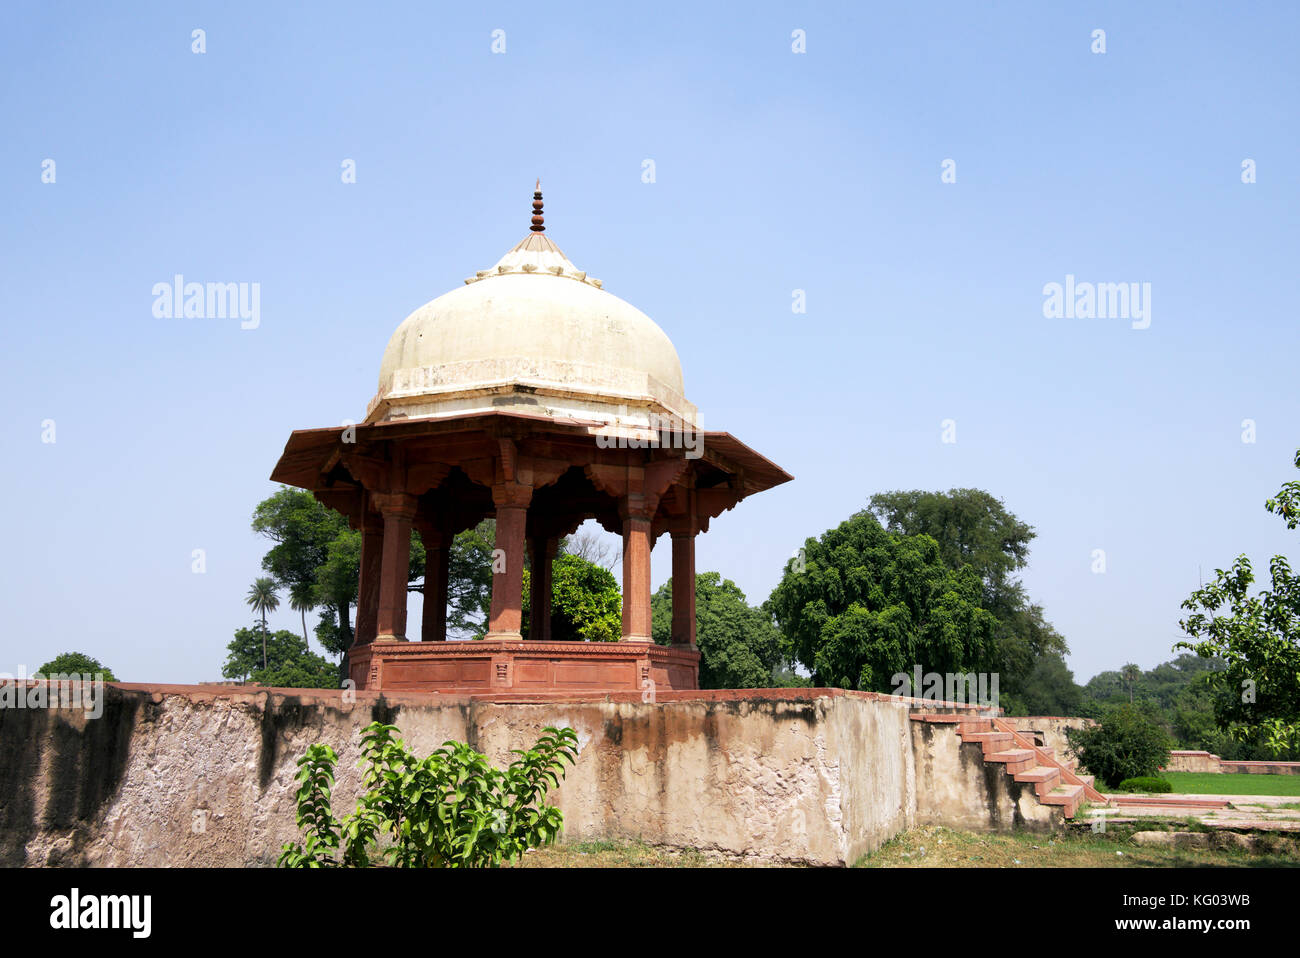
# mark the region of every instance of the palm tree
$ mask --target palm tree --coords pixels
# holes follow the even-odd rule
[[[301,613],[304,640],[305,646],[308,642],[308,637],[305,617],[306,611],[312,611],[316,605],[313,585],[309,583],[299,583],[291,586],[289,605],[291,609]]]
[[[1134,687],[1136,682],[1141,675],[1141,669],[1135,664],[1130,663],[1124,666],[1121,671],[1122,676],[1129,686],[1130,705],[1133,701]]]
[[[263,669],[267,668],[266,651],[266,643],[267,625],[266,618],[267,612],[276,610],[279,605],[279,599],[277,593],[277,587],[274,579],[267,577],[260,577],[251,585],[246,602],[256,613],[260,613],[262,622],[263,662]]]

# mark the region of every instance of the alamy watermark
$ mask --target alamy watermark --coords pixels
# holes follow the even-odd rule
[[[256,329],[260,324],[260,282],[201,283],[185,281],[183,275],[177,273],[171,282],[158,282],[152,288],[154,317],[159,319],[186,318],[212,319],[239,318],[241,329]]]
[[[999,707],[999,673],[951,673],[923,672],[922,666],[915,665],[912,673],[895,673],[891,678],[894,695],[910,697],[933,703],[943,702],[976,705],[982,708],[995,709]]]
[[[0,673],[0,709],[83,709],[89,719],[102,717],[104,705],[104,688],[103,673],[58,673],[47,676],[37,672],[28,678],[24,667],[20,666],[16,677],[8,673]]]
[[[638,429],[651,435],[631,436],[598,434],[595,441],[599,449],[637,449],[666,448],[686,450],[685,459],[697,459],[703,455],[703,432],[696,426],[677,416],[650,413],[648,426]]]
[[[1077,282],[1073,274],[1067,274],[1064,284],[1049,281],[1043,288],[1043,314],[1045,318],[1118,319],[1132,319],[1132,329],[1147,329],[1151,322],[1151,282],[1105,283]]]

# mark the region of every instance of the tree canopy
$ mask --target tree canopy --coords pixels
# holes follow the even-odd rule
[[[39,668],[38,674],[48,677],[56,675],[88,675],[97,676],[102,674],[102,681],[113,682],[119,681],[110,670],[96,659],[81,652],[64,652]]]
[[[621,610],[621,592],[617,581],[609,570],[579,555],[560,553],[554,559],[552,565],[551,637],[555,640],[618,641],[622,633]],[[523,598],[524,618],[522,627],[526,636],[531,614],[529,584],[531,569],[525,569]]]
[[[266,633],[259,627],[237,629],[228,648],[228,656],[221,672],[225,678],[250,681],[264,686],[303,688],[337,688],[339,684],[339,667],[327,659],[309,651],[305,638],[292,631],[282,630]],[[263,641],[265,641],[266,666],[262,667]]]
[[[1215,579],[1194,592],[1181,605],[1190,614],[1179,623],[1192,641],[1179,642],[1174,648],[1191,650],[1202,656],[1221,658],[1227,666],[1212,677],[1215,716],[1220,726],[1238,740],[1262,735],[1274,752],[1300,747],[1300,575],[1293,574],[1286,556],[1274,555],[1270,563],[1270,587],[1252,595],[1255,575],[1248,557],[1240,554],[1229,570],[1217,569]],[[1300,481],[1290,481],[1264,507],[1282,519],[1290,531],[1300,525]],[[1293,464],[1300,469],[1300,450],[1296,451]]]
[[[697,644],[701,654],[699,680],[701,688],[765,688],[775,686],[774,670],[784,664],[780,635],[769,614],[748,604],[745,594],[735,583],[716,572],[705,572],[696,575]],[[669,579],[652,595],[652,635],[656,643],[667,646],[671,641],[673,583]]]
[[[988,671],[994,657],[996,618],[981,605],[982,583],[973,566],[950,569],[942,560],[939,544],[929,534],[903,535],[887,532],[870,512],[861,512],[817,539],[807,539],[801,562],[791,561],[767,603],[794,657],[811,672],[817,685],[890,692],[895,673],[910,673],[916,663],[929,673]]]
[[[1003,502],[984,490],[965,488],[939,492],[915,490],[882,493],[871,496],[867,511],[881,520],[886,530],[902,536],[928,535],[937,542],[942,560],[951,569],[972,568],[982,584],[981,605],[996,617],[994,666],[999,675],[1001,703],[1010,714],[1067,714],[1080,698],[1064,658],[1069,649],[1065,640],[1045,619],[1042,607],[1030,602],[1017,575],[1028,563],[1029,547],[1035,535],[1034,528],[1007,510]]]

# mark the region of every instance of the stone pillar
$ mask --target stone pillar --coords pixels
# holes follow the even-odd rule
[[[651,593],[651,521],[643,496],[629,495],[620,500],[620,514],[623,520],[623,552],[622,641],[652,642],[650,601]]]
[[[522,608],[522,580],[526,544],[525,539],[527,508],[532,492],[531,486],[510,482],[504,482],[493,486],[493,498],[496,505],[496,533],[493,561],[494,573],[487,639],[518,641],[522,640],[521,630]]]
[[[395,641],[406,641],[406,604],[409,564],[410,535],[417,502],[416,496],[405,493],[383,493],[372,496],[383,517],[384,525],[376,642]]]
[[[693,530],[673,530],[672,538],[672,644],[695,649],[697,624],[695,577],[695,534]]]
[[[383,541],[383,519],[380,514],[366,509],[362,519],[362,537],[356,623],[354,646],[364,645],[374,641],[377,632]]]
[[[432,523],[421,523],[418,527],[426,554],[425,583],[423,593],[423,613],[421,627],[421,641],[444,641],[446,637],[446,616],[449,582],[449,562],[450,536]]]
[[[558,545],[557,537],[534,536],[529,538],[529,556],[531,564],[530,591],[530,631],[527,639],[534,641],[549,641],[551,637],[551,615],[553,584],[552,564]]]

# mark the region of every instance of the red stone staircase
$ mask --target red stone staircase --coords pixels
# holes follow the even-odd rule
[[[1016,730],[1012,724],[1000,718],[980,717],[971,712],[914,712],[909,715],[912,720],[954,727],[962,742],[980,744],[985,764],[999,764],[1018,782],[1032,784],[1037,798],[1041,804],[1061,807],[1065,818],[1072,818],[1083,803],[1108,804],[1107,798],[1095,789],[1092,776],[1081,776],[1055,757],[1053,750],[1037,745],[1032,736]]]

